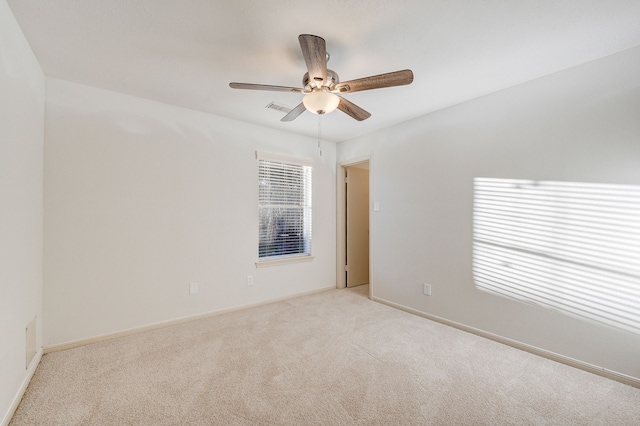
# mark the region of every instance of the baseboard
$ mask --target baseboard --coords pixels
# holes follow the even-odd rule
[[[7,426],[11,420],[20,403],[35,372],[41,360],[43,353],[42,347],[36,354],[32,360],[25,377],[9,408],[9,409],[0,423],[0,426]]]
[[[447,325],[463,331],[501,343],[545,358],[567,365],[613,380],[638,388],[640,388],[640,378],[633,377],[562,355],[491,333],[433,315],[422,312],[412,308],[377,297],[370,298],[375,301],[415,315]]]
[[[113,339],[127,336],[143,332],[188,322],[243,310],[288,300],[334,289],[337,288],[334,286],[297,293],[287,296],[267,300],[260,302],[232,307],[209,312],[146,325],[88,338],[71,341],[52,345],[48,345],[43,348],[44,354],[49,353],[66,350]]]

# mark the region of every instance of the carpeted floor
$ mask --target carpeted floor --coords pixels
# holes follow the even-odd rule
[[[349,290],[335,290],[182,324],[44,356],[10,425],[417,425],[496,425],[503,424],[640,425],[640,390],[573,368],[370,301],[366,297],[367,287]]]

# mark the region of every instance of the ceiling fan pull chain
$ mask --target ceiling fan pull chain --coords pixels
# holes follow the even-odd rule
[[[322,125],[321,127],[322,119],[322,115],[319,114],[318,117],[318,147],[320,155],[321,157],[323,153],[322,150]]]

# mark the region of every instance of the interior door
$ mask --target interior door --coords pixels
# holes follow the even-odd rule
[[[346,167],[346,239],[346,280],[347,288],[369,283],[369,173],[368,166],[352,166]]]

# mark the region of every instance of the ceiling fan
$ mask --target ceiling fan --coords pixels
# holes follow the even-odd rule
[[[324,39],[318,36],[306,34],[302,34],[298,38],[308,71],[304,74],[302,82],[303,88],[269,85],[231,82],[229,86],[235,89],[243,89],[288,92],[297,92],[305,95],[302,102],[283,117],[281,121],[286,122],[294,120],[306,110],[316,114],[326,114],[338,109],[360,122],[370,117],[370,113],[339,95],[360,91],[411,84],[413,80],[413,72],[409,69],[357,79],[344,82],[340,82],[336,72],[327,68],[328,55]]]

